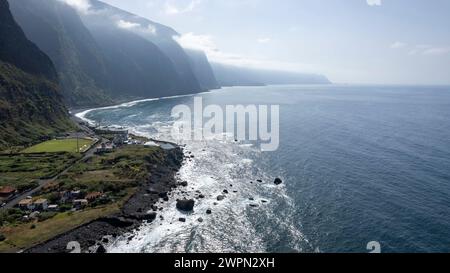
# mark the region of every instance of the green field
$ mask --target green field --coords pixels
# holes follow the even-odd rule
[[[26,186],[32,181],[39,179],[46,179],[54,176],[72,164],[81,157],[81,155],[72,153],[43,153],[41,154],[24,154],[0,155],[0,186],[13,186],[19,188]]]
[[[50,140],[36,145],[28,148],[23,151],[23,153],[43,153],[66,152],[72,152],[70,153],[84,152],[88,150],[94,142],[92,139],[79,139],[78,142],[79,151],[77,151],[77,139],[73,138],[73,139]]]

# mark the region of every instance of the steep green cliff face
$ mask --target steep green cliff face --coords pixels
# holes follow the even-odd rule
[[[61,1],[55,0],[10,0],[11,9],[15,19],[24,30],[27,37],[49,56],[55,65],[62,88],[64,99],[70,107],[85,107],[109,105],[119,101],[195,93],[209,89],[209,87],[199,83],[199,78],[205,75],[196,75],[190,57],[173,38],[177,33],[170,28],[153,22],[116,8],[99,1],[90,1],[90,12],[81,12]],[[120,22],[132,23],[141,26],[133,28],[121,27]],[[150,26],[154,27],[155,32],[145,31]],[[198,62],[197,67],[205,63]]]
[[[49,58],[35,45],[26,38],[23,32],[14,20],[9,10],[9,6],[7,0],[0,0],[0,150],[9,146],[24,145],[73,128],[66,109],[63,103],[59,90],[55,69]]]
[[[65,100],[68,105],[75,107],[85,107],[110,104],[115,102],[108,93],[108,75],[103,54],[88,30],[84,26],[79,16],[75,10],[61,1],[51,0],[11,0],[10,4],[14,18],[22,28],[28,38],[50,57],[56,68]]]

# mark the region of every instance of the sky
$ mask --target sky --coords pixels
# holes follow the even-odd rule
[[[174,28],[181,35],[176,39],[185,47],[205,50],[211,61],[243,66],[323,74],[336,83],[391,84],[450,84],[450,0],[236,0],[102,0],[112,5]],[[85,2],[89,0],[66,0],[77,2]]]

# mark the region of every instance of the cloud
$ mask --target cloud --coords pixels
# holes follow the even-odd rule
[[[157,33],[157,30],[155,26],[150,24],[149,24],[145,30],[148,32],[149,32],[154,35],[158,34]]]
[[[58,0],[65,3],[71,6],[81,12],[86,13],[88,12],[91,7],[91,5],[90,0]]]
[[[382,4],[382,0],[366,0],[367,4],[370,6],[381,6]]]
[[[151,34],[156,35],[157,30],[155,26],[150,24],[149,25],[145,27],[138,23],[131,22],[127,21],[120,19],[122,20],[117,21],[117,27],[128,30],[133,30]]]
[[[180,36],[174,36],[173,39],[179,43],[184,48],[194,50],[203,51],[207,56],[210,61],[223,64],[243,67],[265,69],[270,69],[288,71],[317,73],[321,69],[314,69],[312,65],[307,65],[296,63],[281,62],[269,60],[252,58],[238,54],[231,53],[220,50],[214,41],[213,37],[209,35],[197,35],[193,33],[187,33]]]
[[[126,29],[140,28],[141,26],[140,24],[126,21],[124,20],[119,20],[117,23],[117,25],[119,28]]]
[[[256,40],[258,41],[256,42],[263,44],[269,43],[271,40],[270,38],[260,38]]]
[[[450,53],[450,46],[436,46],[424,44],[420,44],[422,45],[417,45],[410,49],[408,53],[410,55],[419,55],[432,56],[436,56],[445,55]]]
[[[208,35],[197,35],[191,32],[180,36],[175,36],[174,39],[176,41],[184,48],[203,51],[206,53],[210,53],[218,51],[218,49],[214,41],[213,42],[213,37]]]
[[[444,55],[450,53],[450,47],[431,47],[433,48],[429,48],[423,51],[423,55]]]
[[[201,5],[202,0],[192,0],[185,6],[175,5],[174,3],[169,1],[165,3],[164,10],[165,14],[170,15],[174,15],[186,13],[193,11],[200,3]]]
[[[398,49],[403,48],[407,46],[407,44],[402,42],[396,41],[398,42],[393,43],[390,47],[393,49]]]

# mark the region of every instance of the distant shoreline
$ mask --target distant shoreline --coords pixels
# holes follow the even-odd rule
[[[188,97],[204,94],[211,93],[218,90],[222,90],[221,89],[214,89],[198,93],[194,93],[182,95],[178,95],[162,97],[154,98],[141,99],[128,101],[120,102],[116,104],[108,106],[104,106],[91,108],[69,108],[69,114],[85,122],[92,124],[95,122],[85,117],[88,113],[97,110],[102,110],[130,107],[134,106],[140,103],[154,101],[177,98]]]
[[[92,107],[69,108],[69,114],[78,118],[86,122],[93,122],[85,117],[85,115],[92,111],[99,110],[114,109],[124,107],[130,107],[143,102],[155,101],[175,98],[188,97],[216,92],[224,89],[225,88],[234,88],[259,87],[282,86],[320,86],[339,85],[346,86],[354,84],[345,84],[326,83],[322,84],[283,84],[245,85],[237,85],[223,86],[219,88],[209,90],[197,93],[193,93],[181,95],[168,96],[162,97],[150,98],[131,100],[123,100],[111,105]]]

